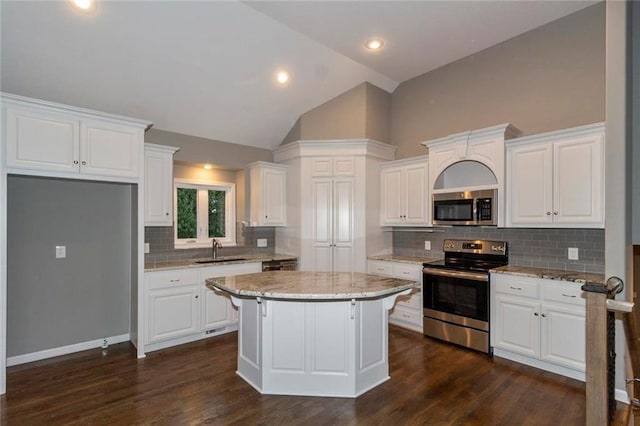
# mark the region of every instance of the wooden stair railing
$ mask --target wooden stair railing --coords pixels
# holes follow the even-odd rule
[[[615,405],[610,409],[609,394],[614,391],[609,380],[609,365],[610,355],[615,349],[609,346],[609,312],[624,312],[625,324],[633,319],[628,316],[633,310],[633,303],[614,300],[613,296],[622,290],[623,283],[618,277],[611,277],[605,285],[594,283],[587,283],[582,286],[586,299],[586,425],[591,426],[601,426],[609,424],[610,416]],[[629,332],[637,331],[637,327],[630,327]],[[625,334],[627,334],[627,325],[625,325]],[[634,371],[640,372],[640,365],[637,370]],[[637,338],[633,343],[638,344]]]

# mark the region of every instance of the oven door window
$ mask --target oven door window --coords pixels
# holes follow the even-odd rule
[[[456,278],[436,276],[424,274],[424,307],[430,309],[451,314],[458,315],[483,321],[488,321],[488,292],[487,282]]]
[[[440,221],[474,221],[473,210],[473,199],[464,199],[461,200],[434,201],[434,215],[433,220]]]

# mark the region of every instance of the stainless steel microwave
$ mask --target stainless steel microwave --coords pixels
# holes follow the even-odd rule
[[[432,223],[435,225],[476,225],[493,226],[497,225],[497,189],[490,190],[468,191],[462,191],[447,193],[439,193],[433,195],[433,208]]]

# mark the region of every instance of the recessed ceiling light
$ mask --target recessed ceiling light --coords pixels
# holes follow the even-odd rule
[[[204,164],[204,166],[203,166],[205,170],[209,170],[213,169],[213,166],[210,164]]]
[[[276,76],[276,80],[279,84],[283,85],[287,83],[289,81],[290,75],[287,71],[283,70],[281,70],[277,72]]]
[[[73,6],[83,11],[87,11],[92,10],[95,4],[95,0],[69,0]]]
[[[365,45],[367,49],[372,50],[377,50],[381,49],[384,45],[384,41],[383,40],[378,38],[374,38],[374,39],[369,40]]]

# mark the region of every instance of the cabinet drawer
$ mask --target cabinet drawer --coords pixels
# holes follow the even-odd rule
[[[579,284],[572,285],[556,282],[551,282],[542,284],[542,294],[543,300],[570,304],[574,305],[585,306],[585,300]]]
[[[184,285],[191,285],[199,283],[199,271],[196,269],[181,269],[179,270],[174,270],[154,272],[150,272],[146,273],[148,285],[149,289],[153,289]]]
[[[405,307],[401,305],[396,305],[393,310],[390,316],[392,320],[400,321],[411,324],[417,326],[421,326],[423,318],[422,314],[418,311],[414,311]]]
[[[421,311],[422,309],[422,294],[419,288],[418,289],[414,289],[410,295],[410,297],[406,296],[402,296],[398,297],[397,301],[397,305],[414,309]]]
[[[371,261],[371,259],[368,263],[367,271],[371,274],[384,275],[389,276],[393,276],[393,267],[392,263],[383,261]]]
[[[393,266],[393,275],[397,278],[410,280],[418,282],[421,282],[422,271],[422,267],[415,267],[410,265],[400,264],[395,263]]]
[[[491,285],[493,285],[497,293],[501,293],[537,299],[539,294],[539,285],[534,281],[530,281],[525,279],[508,276],[508,278],[497,277],[493,274]]]

